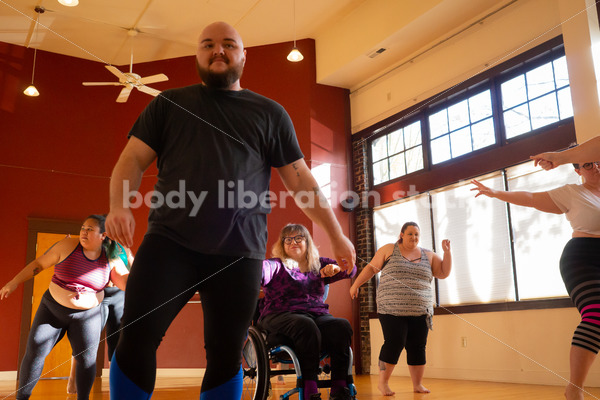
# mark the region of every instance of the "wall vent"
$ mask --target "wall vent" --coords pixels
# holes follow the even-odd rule
[[[378,56],[387,50],[387,49],[382,47],[367,53],[367,56],[370,58],[374,58]]]

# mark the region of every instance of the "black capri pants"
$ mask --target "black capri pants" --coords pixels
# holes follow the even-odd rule
[[[427,316],[396,316],[388,314],[378,314],[383,333],[384,341],[380,351],[379,360],[389,364],[396,365],[403,349],[406,349],[407,359],[407,364],[417,366],[426,364],[426,345],[428,334]]]
[[[171,323],[195,292],[199,290],[204,319],[204,337],[207,365],[201,388],[202,392],[212,389],[228,381],[240,371],[242,348],[257,304],[262,273],[262,260],[231,256],[201,254],[184,247],[161,235],[147,234],[137,252],[127,283],[124,314],[121,323],[121,333],[115,354],[120,369],[130,380],[147,393],[151,393],[154,389],[156,373],[156,352],[161,341]],[[189,341],[198,341],[198,333],[189,335]]]

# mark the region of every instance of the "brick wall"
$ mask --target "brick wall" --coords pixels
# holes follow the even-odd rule
[[[355,209],[356,248],[358,272],[359,274],[364,267],[370,261],[374,254],[373,231],[373,212],[365,200],[368,199],[367,193],[369,189],[369,184],[367,148],[367,141],[362,139],[352,141],[353,155],[354,191],[359,195],[362,200],[359,207]],[[359,295],[359,313],[361,366],[363,374],[370,374],[371,351],[370,336],[369,313],[376,311],[374,296],[374,289],[373,279],[362,286]]]

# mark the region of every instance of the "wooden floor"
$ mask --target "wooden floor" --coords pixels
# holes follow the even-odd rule
[[[395,396],[389,397],[382,396],[377,389],[377,376],[355,376],[359,400],[376,399],[447,400],[504,400],[525,399],[564,400],[563,387],[553,386],[530,385],[433,379],[425,379],[424,383],[432,392],[428,394],[416,394],[412,392],[412,387],[409,378],[399,377],[392,377],[390,386],[396,392]],[[199,399],[199,378],[158,378],[153,400],[168,400]],[[66,380],[41,380],[34,390],[31,400],[76,400],[76,395],[66,395]],[[108,378],[97,378],[90,400],[109,400]],[[9,381],[0,381],[0,400],[14,399],[15,382]],[[288,384],[282,385],[274,384],[274,392],[271,400],[277,400],[280,394],[292,387]],[[585,395],[585,399],[600,399],[600,388],[588,388],[589,395]],[[329,399],[323,390],[323,400]],[[295,395],[291,399],[297,400],[299,396]]]

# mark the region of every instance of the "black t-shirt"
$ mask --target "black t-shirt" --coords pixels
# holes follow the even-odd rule
[[[158,179],[149,220],[148,232],[164,235],[192,250],[209,254],[220,254],[262,259],[265,255],[267,235],[266,216],[270,211],[268,197],[271,168],[284,166],[303,157],[290,117],[281,105],[249,90],[234,91],[214,90],[199,84],[163,92],[150,103],[136,121],[129,134],[143,141],[157,153]]]

